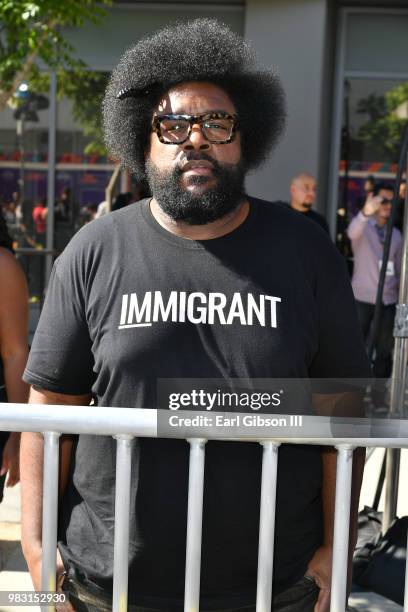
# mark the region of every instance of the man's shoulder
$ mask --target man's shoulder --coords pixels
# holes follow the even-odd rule
[[[288,202],[280,200],[269,201],[257,198],[249,197],[250,202],[254,204],[257,209],[266,222],[268,220],[281,223],[283,226],[288,225],[293,232],[314,236],[315,234],[320,235],[321,233],[321,229],[317,228],[316,223],[311,223],[309,219],[303,214],[291,208]],[[323,216],[319,214],[319,216],[324,220]]]
[[[316,219],[322,220],[322,221],[326,222],[326,220],[324,216],[320,213],[317,211],[313,209],[311,209],[308,214],[312,217]]]
[[[344,259],[330,238],[329,234],[313,220],[309,219],[303,214],[291,208],[288,203],[281,201],[270,202],[254,198],[250,199],[261,213],[256,215],[258,220],[257,234],[261,241],[261,237],[268,238],[272,228],[284,237],[284,241],[279,242],[280,248],[284,248],[286,253],[290,253],[292,257],[297,257],[308,267],[312,267],[314,271],[325,269],[329,275],[333,269],[341,269],[344,265]]]
[[[311,220],[312,220],[320,226],[325,232],[329,233],[329,227],[326,218],[320,213],[315,210],[311,209],[307,214],[306,216]]]
[[[288,202],[280,200],[275,200],[271,201],[249,196],[247,196],[252,206],[256,209],[258,213],[264,217],[279,219],[283,222],[288,221],[295,220],[298,215],[291,208],[288,203]]]
[[[281,200],[267,200],[249,195],[248,197],[251,203],[255,204],[253,205],[264,207],[262,206],[272,207],[274,210],[276,206],[279,209],[286,209],[284,210],[290,209],[288,202]]]
[[[114,252],[118,250],[125,239],[125,235],[131,227],[135,234],[138,226],[138,209],[139,202],[124,208],[105,215],[88,223],[76,232],[58,259],[58,268],[62,268],[62,262],[68,263],[74,265],[81,263],[87,265],[99,260],[104,256],[110,257]]]
[[[138,209],[141,203],[137,202],[119,210],[108,213],[98,218],[93,220],[82,227],[73,237],[71,242],[75,242],[77,246],[81,244],[93,244],[95,241],[105,243],[111,239],[115,233],[126,228],[137,221]]]
[[[124,226],[136,219],[139,210],[146,200],[141,200],[114,211],[108,212],[87,224],[83,229],[90,227],[97,228],[97,231],[102,231],[102,228],[115,225]]]

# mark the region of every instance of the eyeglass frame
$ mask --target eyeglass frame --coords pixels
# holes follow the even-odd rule
[[[227,144],[231,142],[235,139],[238,125],[238,116],[235,114],[220,112],[210,112],[196,115],[174,114],[154,115],[152,122],[152,132],[155,132],[160,142],[166,145],[180,145],[185,143],[190,138],[193,126],[194,125],[200,125],[200,131],[205,140],[206,140],[212,144]],[[166,141],[161,134],[160,123],[162,119],[183,119],[189,123],[189,127],[187,135],[184,140],[176,142]],[[232,119],[232,124],[231,133],[228,139],[219,141],[211,140],[206,136],[203,130],[203,122],[208,119]]]

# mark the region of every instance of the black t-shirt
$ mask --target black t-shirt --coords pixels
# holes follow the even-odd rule
[[[369,372],[344,261],[324,233],[293,210],[250,198],[250,213],[242,225],[224,237],[203,241],[188,240],[169,233],[154,220],[147,199],[87,224],[72,240],[55,265],[25,374],[25,381],[55,392],[73,394],[92,392],[98,406],[156,408],[156,383],[159,378],[225,378],[364,377]],[[139,439],[134,447],[132,468],[129,601],[159,607],[158,597],[181,601],[184,584],[189,443],[182,440]],[[222,599],[251,603],[256,584],[261,448],[257,443],[210,442],[206,446],[206,456],[201,587],[202,597],[213,602],[214,609],[222,609]],[[75,445],[69,484],[63,501],[59,532],[59,544],[64,560],[90,588],[110,590],[112,577],[115,455],[115,443],[111,437],[79,436]],[[321,464],[320,447],[282,445],[279,454],[274,580],[275,593],[289,586],[304,574],[308,561],[322,541]],[[248,308],[255,299],[258,310]]]
[[[313,209],[310,209],[305,211],[295,211],[301,214],[306,218],[310,219],[316,223],[328,234],[330,234],[329,228],[325,217]],[[290,204],[287,202],[281,201],[277,201],[273,204],[278,204],[290,207]]]
[[[326,219],[319,213],[311,209],[310,210],[303,213],[306,217],[317,223],[319,225],[329,234],[329,228]]]

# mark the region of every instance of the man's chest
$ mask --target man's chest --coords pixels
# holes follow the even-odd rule
[[[367,230],[365,235],[367,248],[372,257],[377,260],[381,260],[383,256],[386,234],[386,227],[379,228],[374,225],[370,225]],[[390,247],[389,259],[393,261],[396,257],[398,249],[398,244],[393,231]]]
[[[108,282],[92,286],[87,307],[87,317],[97,368],[108,364],[145,372],[149,369],[161,375],[215,375],[221,371],[223,375],[254,376],[294,375],[293,369],[303,368],[313,353],[316,342],[316,311],[312,289],[304,278],[297,278],[272,262],[268,271],[265,265],[242,269],[237,265],[226,265],[212,258],[200,258],[195,255],[190,262],[185,261],[176,267],[165,260],[158,267],[157,262],[145,262],[144,269],[124,270],[111,276]]]

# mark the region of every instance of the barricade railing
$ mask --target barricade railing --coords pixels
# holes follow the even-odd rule
[[[150,409],[112,408],[84,406],[0,404],[0,431],[27,431],[43,433],[44,439],[44,458],[42,591],[56,591],[57,514],[58,510],[59,440],[60,434],[86,434],[114,436],[117,441],[116,468],[113,598],[112,612],[125,612],[127,608],[128,576],[128,551],[132,440],[136,437],[170,437],[187,439],[190,445],[185,590],[184,612],[195,612],[199,611],[202,520],[205,459],[205,442],[210,439],[220,439],[219,435],[199,426],[174,430],[171,434],[158,436],[157,419],[158,411]],[[293,438],[289,436],[228,438],[231,442],[240,441],[259,443],[263,445],[256,612],[267,612],[271,611],[276,489],[279,445],[283,443],[334,446],[337,450],[337,463],[331,595],[331,612],[344,612],[346,598],[353,449],[362,447],[408,448],[408,421],[395,419],[354,419],[353,435],[346,437],[341,434],[343,420],[346,431],[350,431],[350,419],[319,417],[317,423],[314,417],[303,416],[304,422],[313,425],[313,436]],[[408,612],[408,602],[405,596],[404,611]],[[47,606],[43,610],[52,611],[55,607]]]

